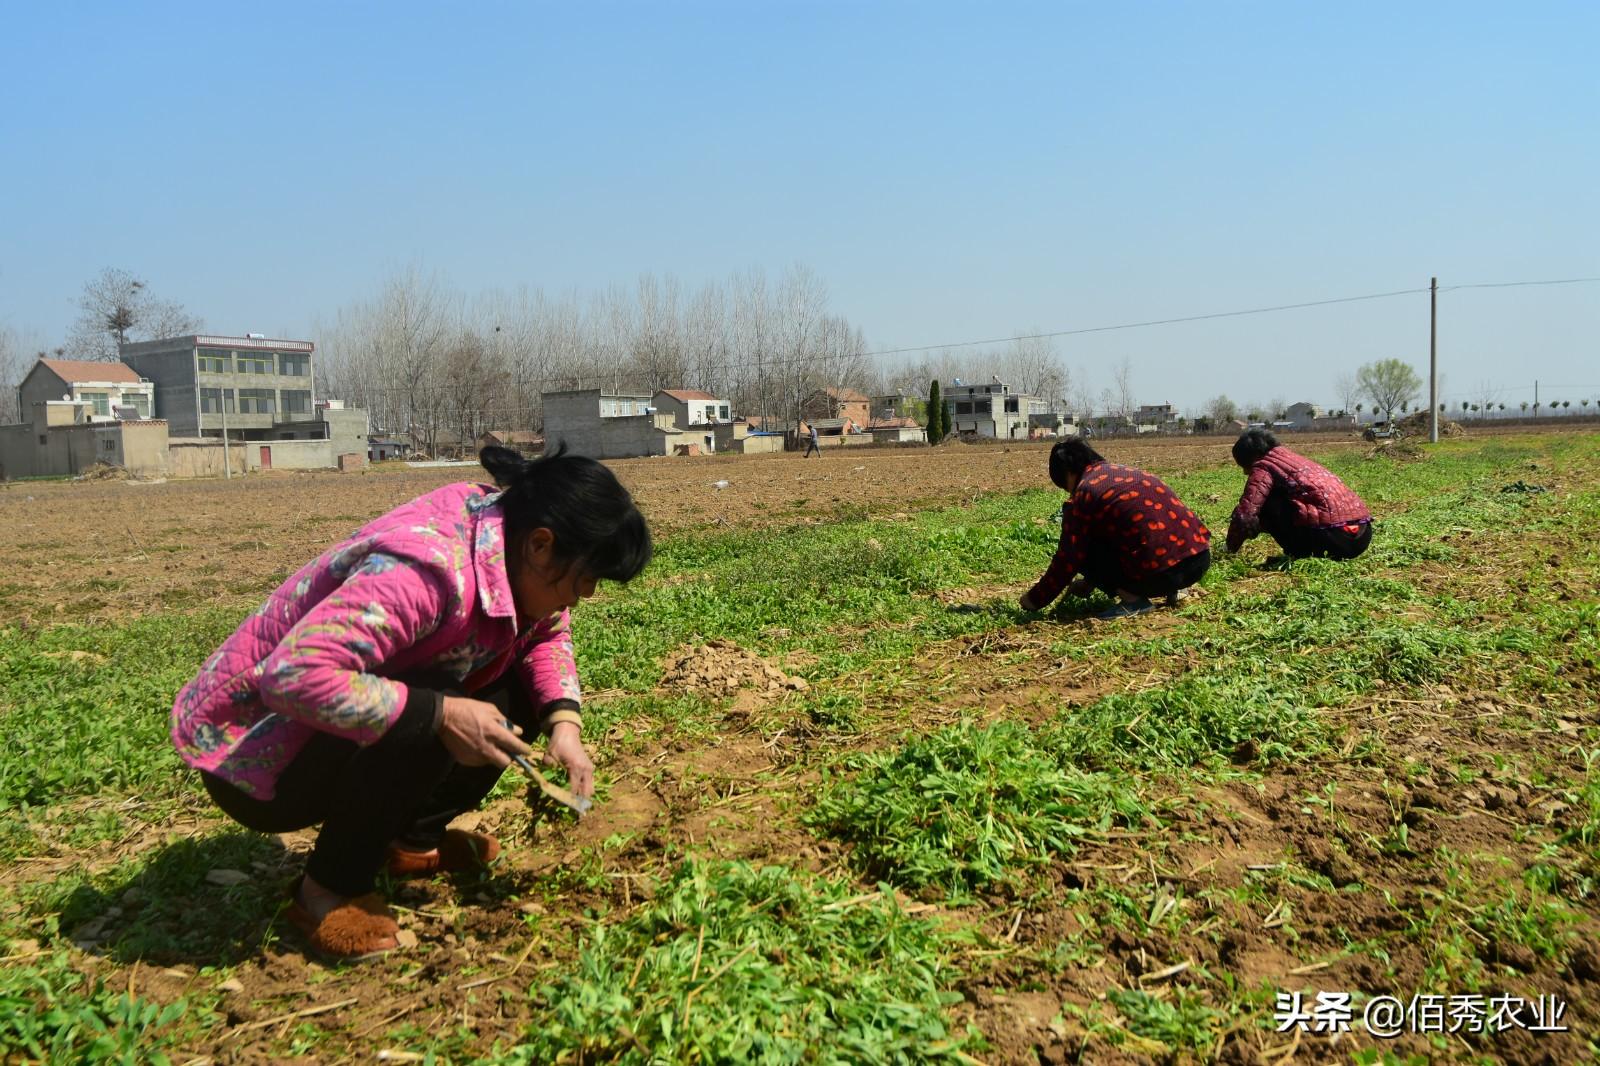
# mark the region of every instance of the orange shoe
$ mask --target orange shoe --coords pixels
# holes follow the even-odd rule
[[[425,851],[408,850],[398,845],[390,845],[386,868],[392,877],[401,878],[426,876],[439,872],[452,872],[474,869],[486,866],[500,854],[500,846],[495,838],[485,834],[463,830],[447,829],[439,847]]]
[[[297,902],[292,902],[285,913],[288,919],[305,938],[313,951],[322,956],[343,961],[357,961],[382,955],[398,947],[398,924],[382,898],[375,893],[369,893],[349,900],[332,910],[319,920]]]

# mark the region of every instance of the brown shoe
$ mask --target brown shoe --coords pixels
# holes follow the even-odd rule
[[[496,839],[486,834],[462,830],[447,829],[439,847],[425,851],[412,851],[393,844],[388,851],[387,870],[391,876],[399,878],[427,876],[437,872],[454,872],[479,868],[487,865],[499,855],[501,849]]]
[[[288,919],[306,939],[309,947],[318,954],[338,960],[355,961],[384,954],[398,947],[398,924],[382,898],[375,893],[369,893],[349,900],[330,911],[319,920],[297,902],[292,902],[286,912]]]

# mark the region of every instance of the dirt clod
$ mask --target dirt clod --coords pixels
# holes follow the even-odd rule
[[[668,654],[663,663],[662,688],[709,698],[727,698],[745,689],[776,698],[785,692],[804,692],[810,687],[803,678],[791,676],[733,642],[719,639],[710,641],[700,646],[686,646]]]

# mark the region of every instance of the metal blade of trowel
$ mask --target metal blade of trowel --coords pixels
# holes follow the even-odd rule
[[[515,755],[511,757],[516,764],[539,788],[545,795],[575,811],[579,816],[586,813],[594,806],[591,799],[579,796],[564,788],[553,783],[540,772],[525,756]]]

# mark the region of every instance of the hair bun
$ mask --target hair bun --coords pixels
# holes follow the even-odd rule
[[[515,451],[498,445],[489,445],[479,451],[479,461],[500,488],[510,488],[523,476],[531,464]]]

